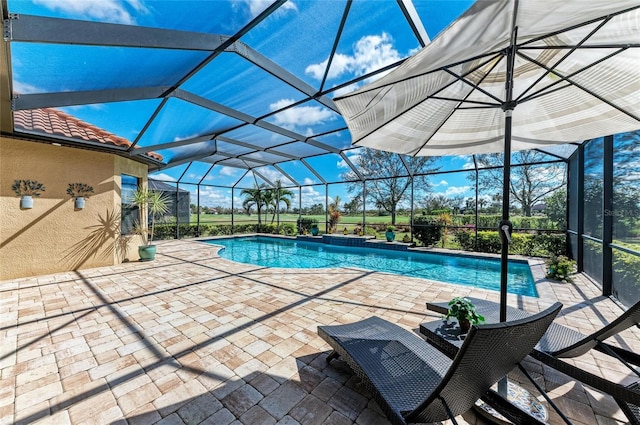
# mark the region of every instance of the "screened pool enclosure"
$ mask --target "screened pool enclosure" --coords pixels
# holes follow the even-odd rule
[[[484,250],[479,241],[489,245],[500,220],[503,157],[498,153],[459,156],[413,157],[353,146],[351,135],[333,99],[386,75],[420,50],[469,7],[473,2],[390,1],[156,2],[124,7],[118,12],[69,9],[49,3],[2,0],[8,71],[6,86],[11,87],[9,103],[14,136],[46,143],[95,150],[138,160],[149,166],[149,178],[174,200],[159,233],[162,238],[177,238],[263,231],[293,235],[308,232],[316,222],[320,231],[381,236],[388,225],[420,245],[419,228],[436,223],[444,229],[432,245],[448,248]],[[511,209],[516,235],[552,235],[587,275],[627,306],[640,299],[640,122],[635,132],[515,153],[511,156]],[[98,143],[85,141],[71,133],[46,133],[39,125],[25,126],[16,117],[49,107],[59,110],[126,140]],[[530,246],[528,253],[541,253]]]

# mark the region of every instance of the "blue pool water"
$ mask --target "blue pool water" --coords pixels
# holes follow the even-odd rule
[[[384,250],[384,249],[344,247],[326,244],[260,236],[209,240],[205,242],[225,247],[218,253],[221,257],[238,262],[268,267],[289,268],[311,268],[354,267],[451,283],[460,284],[499,291],[500,279],[500,259],[483,258],[430,253]],[[509,292],[521,295],[538,296],[529,266],[525,263],[511,261],[509,265],[508,288]]]

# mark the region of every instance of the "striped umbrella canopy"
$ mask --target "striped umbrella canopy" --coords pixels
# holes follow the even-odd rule
[[[574,142],[640,129],[640,3],[636,0],[485,0],[476,3],[428,45],[393,71],[369,85],[334,99],[348,125],[355,145],[417,156],[431,156],[504,152],[503,209],[500,226],[502,239],[501,320],[506,317],[508,243],[511,227],[509,220],[509,172],[511,151],[538,148],[550,145]]]

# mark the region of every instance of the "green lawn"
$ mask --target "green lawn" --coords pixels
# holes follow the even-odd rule
[[[342,216],[338,226],[338,232],[343,233],[345,226],[349,234],[352,234],[357,225],[362,223],[362,215],[356,216]],[[202,214],[200,217],[200,224],[231,224],[231,214]],[[376,224],[391,225],[391,216],[367,216],[366,221],[367,225]],[[234,220],[234,224],[258,224],[257,215],[253,214],[251,216],[243,215],[235,215]],[[321,233],[326,233],[325,223],[326,215],[305,215],[304,218],[315,218],[318,222],[318,226]],[[280,223],[287,223],[296,224],[299,216],[296,214],[280,214]],[[410,221],[410,216],[397,216],[396,225],[409,225]],[[401,241],[406,233],[410,236],[410,233],[400,232],[396,232],[396,241]],[[449,247],[455,244],[455,240],[452,236],[448,236],[446,246]],[[263,215],[262,224],[271,224],[271,214],[265,219]],[[385,239],[385,231],[380,231],[376,233],[376,238]],[[198,223],[196,214],[192,214],[191,219],[192,224]]]
[[[202,214],[200,217],[200,223],[208,223],[231,224],[231,214]],[[362,214],[355,216],[342,216],[339,223],[348,227],[354,226],[359,223],[362,223]],[[365,221],[369,224],[391,224],[391,216],[367,216]],[[250,216],[246,215],[234,215],[234,223],[257,223],[258,219],[256,213]],[[280,223],[285,222],[296,223],[299,216],[296,214],[280,214]],[[304,218],[315,218],[318,222],[319,226],[323,226],[327,217],[324,215],[305,215]],[[397,216],[396,224],[409,224],[410,220],[410,216]],[[262,223],[271,223],[272,216],[268,215],[267,219],[262,218]],[[191,214],[191,223],[197,223],[197,214]]]

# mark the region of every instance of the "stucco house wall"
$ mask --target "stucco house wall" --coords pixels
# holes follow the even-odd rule
[[[120,217],[121,199],[120,195],[121,173],[129,174],[141,178],[146,185],[147,165],[116,155],[17,139],[3,136],[0,140],[0,280],[109,265],[138,260],[137,248],[140,243],[139,236],[121,236],[120,231]],[[15,179],[36,180],[44,184],[46,191],[38,198],[34,198],[34,209],[20,209],[20,198],[11,190]],[[86,183],[93,187],[95,192],[86,202],[85,209],[79,210],[74,208],[74,201],[66,192],[68,184],[77,182]]]

